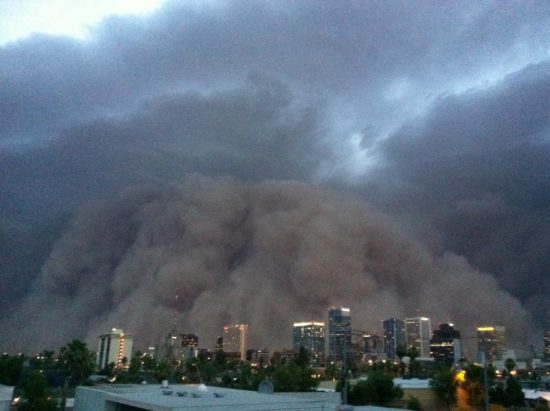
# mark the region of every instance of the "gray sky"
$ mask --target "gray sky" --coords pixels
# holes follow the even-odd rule
[[[121,2],[116,9],[93,10],[88,2],[82,9],[64,8],[62,2],[11,2],[0,2],[0,28],[0,176],[1,308],[6,325],[36,315],[24,310],[30,305],[57,298],[54,291],[41,291],[40,284],[50,281],[52,267],[71,267],[66,287],[73,300],[59,304],[83,304],[74,278],[97,278],[101,269],[92,263],[98,250],[89,244],[91,227],[108,226],[122,198],[130,198],[128,210],[142,210],[142,197],[154,198],[172,210],[168,193],[175,187],[189,187],[189,175],[210,177],[208,188],[226,184],[227,175],[245,186],[242,202],[253,208],[260,204],[265,182],[293,180],[314,190],[336,190],[343,198],[342,210],[323,213],[327,226],[342,227],[340,212],[349,209],[348,197],[361,199],[387,230],[386,236],[406,236],[416,254],[429,255],[426,271],[440,267],[444,278],[458,272],[485,282],[488,274],[496,286],[484,299],[508,298],[532,316],[532,329],[548,327],[550,243],[550,42],[550,4],[546,2],[273,1],[143,2],[133,15]],[[105,275],[111,291],[96,286],[97,295],[109,295],[132,260],[137,273],[144,267],[128,255],[145,226],[133,225],[130,211],[114,236],[122,251],[111,258]],[[129,321],[136,329],[144,328],[131,314],[112,314],[135,299],[109,299],[108,312],[82,314],[66,332],[85,337],[90,329],[100,329],[102,321]],[[357,313],[366,328],[385,315],[414,315],[404,310],[419,308],[436,319],[438,309],[463,321],[464,327],[475,326],[475,313],[456,313],[449,307],[413,307],[419,300],[404,302],[395,297],[395,304],[375,313]],[[362,273],[333,273],[334,281],[342,277],[371,296],[385,290],[363,283],[390,270],[391,258],[381,264]],[[239,284],[252,267],[266,263],[243,252],[242,267],[224,266],[223,272],[236,284],[231,299],[245,298]],[[218,292],[212,283],[180,311],[195,314]],[[339,304],[335,296],[303,308],[304,315],[317,315],[326,304]],[[67,237],[86,245],[79,260],[66,259],[75,252]],[[404,265],[398,269],[420,282],[425,274]],[[293,206],[299,216],[309,202],[295,199]],[[308,265],[307,276],[325,278],[320,269]],[[263,273],[263,281],[281,281],[281,273]],[[188,278],[184,270],[171,270],[168,278]],[[302,273],[295,265],[284,274],[297,279]],[[279,196],[298,196],[297,191],[284,186]],[[264,215],[249,221],[265,237],[260,225]],[[0,337],[0,347],[18,339],[14,336]],[[206,195],[209,201],[228,201],[224,196]],[[458,292],[458,303],[467,303],[467,292]],[[403,297],[396,280],[390,280],[396,295]],[[209,333],[224,319],[216,314]],[[51,34],[51,21],[65,31]],[[454,261],[443,270],[440,259]],[[157,309],[172,310],[168,301]],[[94,215],[90,207],[105,210]],[[242,236],[256,238],[246,229]],[[17,33],[13,27],[31,28]],[[296,263],[302,256],[287,257]],[[504,324],[520,331],[518,324]]]

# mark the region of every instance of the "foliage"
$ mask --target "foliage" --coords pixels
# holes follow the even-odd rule
[[[54,369],[56,366],[56,362],[54,357],[55,353],[53,351],[45,350],[36,356],[29,358],[29,366],[34,369],[46,371],[47,370]]]
[[[23,363],[25,362],[25,357],[22,355],[11,356],[7,354],[0,355],[0,383],[5,385],[14,386],[19,382],[21,375],[23,367]]]
[[[449,410],[456,401],[456,391],[458,384],[456,378],[456,372],[448,367],[440,366],[430,381],[430,384],[434,390],[439,399],[445,403]]]
[[[47,383],[45,377],[38,371],[32,371],[28,376],[23,386],[23,394],[21,402],[18,407],[18,411],[52,411],[57,410],[57,402],[50,395],[47,389]]]
[[[172,373],[172,368],[171,364],[167,361],[165,360],[161,360],[161,361],[157,363],[154,369],[153,374],[159,383],[160,382],[164,380],[167,380]]]
[[[95,368],[95,353],[91,352],[86,346],[86,343],[79,340],[73,340],[65,346],[61,348],[59,358],[60,363],[62,367],[67,373],[72,382],[77,385],[83,383],[91,374]]]
[[[506,382],[506,386],[504,391],[505,393],[505,399],[506,401],[504,405],[509,407],[513,407],[522,406],[525,404],[525,396],[522,390],[521,384],[516,380],[518,379],[509,376]]]
[[[403,357],[407,355],[407,350],[405,346],[400,345],[400,346],[397,347],[395,353],[396,355],[399,359],[401,361]]]
[[[483,367],[473,364],[466,365],[466,378],[462,386],[467,392],[469,405],[480,406],[484,404],[484,372]],[[486,372],[487,372],[488,386],[492,386],[494,380],[495,372],[494,367],[488,366]]]
[[[298,366],[302,368],[305,368],[309,366],[311,354],[305,347],[301,346],[294,360],[294,363]]]
[[[311,368],[301,367],[292,362],[289,364],[275,368],[272,377],[275,390],[281,392],[310,391],[318,385],[318,381],[312,378],[313,371]]]
[[[336,364],[332,363],[326,366],[325,371],[325,378],[330,380],[331,379],[335,379],[340,376],[340,372],[339,368]]]
[[[409,397],[407,401],[407,409],[410,410],[421,411],[424,409],[423,408],[418,397],[414,396],[409,396]]]
[[[364,405],[369,404],[384,405],[393,400],[401,398],[403,396],[403,392],[400,387],[394,386],[392,376],[379,370],[369,372],[367,380],[357,382],[357,383],[348,390],[348,402],[352,405]]]
[[[154,357],[149,354],[143,354],[141,357],[141,363],[142,369],[146,372],[152,373],[155,369],[157,364],[155,357]]]
[[[516,365],[515,361],[511,358],[507,358],[504,363],[505,367],[508,372],[509,373],[515,369]]]

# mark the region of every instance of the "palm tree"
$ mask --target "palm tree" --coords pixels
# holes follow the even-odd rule
[[[67,373],[69,379],[76,385],[80,384],[88,378],[95,369],[95,353],[88,350],[85,343],[79,340],[74,340],[61,348],[59,357],[60,363]]]
[[[78,385],[85,381],[91,374],[95,368],[95,353],[88,350],[85,343],[79,340],[73,340],[64,347],[60,348],[59,362],[61,366],[67,374],[62,392],[62,398],[61,409],[65,409],[65,403],[68,385],[71,379],[75,385]]]

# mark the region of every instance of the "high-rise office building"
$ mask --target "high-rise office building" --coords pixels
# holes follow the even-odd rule
[[[122,329],[113,328],[110,333],[101,335],[99,336],[97,356],[97,366],[102,369],[107,367],[110,364],[115,364],[116,367],[127,367],[129,366],[132,354],[133,342],[133,335],[125,334]]]
[[[223,351],[227,353],[239,353],[239,357],[242,361],[246,361],[247,339],[248,325],[244,324],[235,324],[237,325],[224,326],[223,342]]]
[[[351,322],[351,314],[349,308],[341,307],[330,307],[328,314],[328,343],[329,361],[342,361],[345,355],[347,356],[351,349],[351,337],[352,333]]]
[[[476,330],[479,360],[483,362],[482,354],[484,354],[486,362],[493,363],[497,360],[501,360],[506,347],[505,328],[504,326],[479,326]]]
[[[397,356],[396,353],[399,348],[406,349],[405,326],[403,321],[399,319],[395,318],[391,318],[383,321],[384,339],[384,347],[386,355],[389,360],[395,360]]]
[[[198,344],[198,336],[194,334],[188,333],[181,333],[182,359],[184,360],[196,357],[197,350]]]
[[[549,362],[550,360],[550,330],[547,330],[544,335],[544,353],[543,358],[545,362]]]
[[[416,348],[419,357],[429,358],[430,356],[431,321],[426,317],[415,317],[411,318],[405,319],[405,326],[407,349]]]
[[[167,361],[172,362],[178,362],[182,361],[182,342],[181,335],[174,327],[167,335],[165,338],[164,349],[164,357]]]
[[[223,336],[218,336],[216,340],[215,350],[218,351],[223,351]]]
[[[462,350],[459,331],[454,329],[454,324],[450,323],[444,323],[439,325],[438,329],[433,331],[432,337],[430,341],[430,353],[436,362],[441,362],[450,366],[459,362],[462,357]]]
[[[364,350],[365,358],[368,360],[377,361],[386,358],[383,336],[368,333],[363,335]]]
[[[325,344],[325,322],[320,322],[311,321],[309,322],[298,322],[293,324],[293,347],[296,352],[302,347],[306,348],[310,354],[310,361],[311,365],[318,366],[324,362]]]

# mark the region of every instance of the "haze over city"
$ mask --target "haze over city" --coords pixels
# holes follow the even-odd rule
[[[57,348],[74,337],[96,344],[97,336],[114,327],[123,327],[144,345],[156,342],[169,331],[175,314],[178,328],[198,334],[211,346],[225,323],[249,323],[250,346],[289,347],[293,321],[324,320],[330,305],[352,306],[354,328],[379,330],[382,318],[427,315],[434,323],[451,321],[466,335],[477,324],[503,324],[512,345],[542,344],[542,330],[550,328],[550,166],[550,2],[270,1],[167,1],[119,2],[83,2],[79,10],[69,1],[42,2],[27,0],[0,3],[0,350],[10,352]]]

